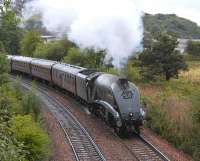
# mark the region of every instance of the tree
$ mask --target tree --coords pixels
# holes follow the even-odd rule
[[[75,46],[72,42],[66,39],[62,40],[55,41],[49,42],[48,42],[41,44],[39,44],[39,45],[36,49],[34,53],[34,57],[49,59],[50,60],[61,61],[65,55],[66,56],[68,54],[68,50],[72,47]]]
[[[39,31],[41,34],[45,35],[49,35],[50,33],[43,24],[42,18],[42,14],[40,13],[36,13],[38,14],[35,14],[27,19],[27,20],[24,21],[23,24],[24,25],[23,28],[28,31],[35,30]]]
[[[97,51],[96,53],[94,49],[86,49],[82,50],[77,48],[71,48],[69,51],[67,56],[65,57],[64,58],[64,62],[80,66],[88,68],[99,69],[104,66],[105,52],[106,51]]]
[[[83,53],[85,56],[86,62],[85,66],[89,68],[99,69],[104,66],[104,61],[106,54],[104,50],[95,51],[94,49],[86,49],[82,51],[84,52]]]
[[[72,48],[68,51],[68,55],[64,57],[64,62],[80,66],[83,66],[81,67],[85,66],[85,58],[84,56],[78,48]]]
[[[11,0],[2,0],[0,3],[0,40],[3,44],[5,48],[6,52],[7,52],[10,54],[19,54],[19,52],[20,44],[19,44],[21,37],[21,30],[19,27],[20,20],[17,16],[14,10],[12,9],[11,4]]]
[[[189,53],[187,54],[190,54],[194,56],[200,56],[200,42],[198,41],[191,41],[191,39],[188,43],[187,49],[185,50]]]
[[[12,7],[14,11],[15,11],[17,15],[22,16],[23,13],[22,13],[26,3],[33,1],[34,0],[13,0],[12,3]]]
[[[161,33],[155,40],[149,48],[145,49],[143,53],[139,56],[141,63],[142,70],[141,71],[146,78],[151,79],[155,78],[155,76],[157,76],[164,75],[166,80],[168,81],[173,77],[178,77],[178,75],[179,71],[183,69],[183,70],[187,68],[187,67],[186,63],[185,63],[182,55],[175,49],[178,43],[177,38],[167,34],[168,33]]]
[[[36,31],[30,31],[26,33],[25,34],[23,38],[20,43],[21,47],[21,54],[24,55],[32,57],[38,45],[42,43],[43,42],[40,36],[40,33]]]
[[[1,85],[7,82],[8,81],[8,77],[7,73],[8,71],[8,61],[7,63],[6,55],[5,54],[0,52],[0,85]]]

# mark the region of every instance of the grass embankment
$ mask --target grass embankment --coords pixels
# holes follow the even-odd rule
[[[147,113],[147,117],[146,126],[154,131],[170,142],[176,147],[191,155],[195,160],[200,160],[200,98],[200,61],[191,61],[193,62],[188,62],[189,70],[185,72],[181,73],[179,80],[174,79],[168,82],[164,81],[153,83],[148,84],[142,83],[138,84],[140,88],[143,98],[148,104]]]

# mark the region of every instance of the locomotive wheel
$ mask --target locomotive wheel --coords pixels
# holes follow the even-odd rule
[[[107,120],[108,125],[112,127],[113,129],[115,127],[115,123],[114,118],[112,115],[112,114],[109,113],[108,116],[108,122]]]
[[[90,105],[88,108],[89,112],[92,114],[94,114],[94,108]]]
[[[135,127],[135,132],[138,134],[140,134],[140,127],[138,126]]]
[[[120,127],[115,126],[114,131],[115,129],[115,133],[121,138],[124,138],[126,135],[126,128],[124,126]]]

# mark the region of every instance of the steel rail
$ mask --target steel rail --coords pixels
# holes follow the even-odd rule
[[[122,141],[124,145],[129,151],[136,159],[136,160],[141,161],[171,161],[161,152],[152,144],[148,141],[141,135],[135,134],[135,140],[134,144],[129,144],[125,143]]]
[[[136,138],[138,142],[130,147],[125,144],[124,144],[127,149],[133,154],[138,161],[147,161],[145,160],[152,161],[170,161],[167,157],[152,144],[148,141],[141,135],[137,135],[136,133]],[[105,161],[106,160],[103,156],[103,155],[99,149],[96,145],[93,140],[87,132],[81,125],[78,121],[69,110],[67,110],[63,104],[59,102],[56,98],[53,98],[46,92],[50,87],[41,83],[36,83],[40,85],[40,87],[37,87],[39,91],[48,97],[47,100],[56,102],[56,104],[52,102],[57,109],[59,109],[59,112],[63,114],[65,113],[69,113],[69,116],[65,115],[67,116],[64,115],[68,120],[70,116],[78,125],[86,135],[88,135],[89,140],[93,143],[96,148],[98,152],[99,155],[104,159],[100,159]],[[67,131],[65,126],[64,121],[57,119],[60,125],[65,133],[68,140],[73,150],[77,160],[82,160],[81,159],[79,159],[79,155],[76,154],[77,149],[74,145],[74,141],[75,143],[78,141],[77,137],[72,137],[75,140],[73,141],[71,138],[69,131]],[[57,110],[53,109],[55,110],[51,111],[53,114]],[[28,83],[30,84],[30,82],[29,80],[26,79],[26,81],[29,81]],[[77,131],[73,131],[73,133],[77,133]],[[25,81],[24,78],[23,81]],[[93,159],[91,160],[96,160],[94,159]]]
[[[161,151],[157,149],[154,145],[144,138],[145,137],[141,135],[137,136],[140,137],[138,138],[142,140],[140,141],[142,141],[147,145],[148,145],[150,149],[151,149],[164,161],[170,161],[169,158],[164,155]]]
[[[53,97],[47,92],[47,88],[43,87],[41,85],[37,86],[37,88],[38,92],[39,90],[38,96],[44,98],[43,101],[48,107],[51,112],[57,120],[59,123],[65,134],[65,135],[69,142],[75,155],[77,161],[106,161],[105,157],[104,156],[92,138],[86,130],[80,123],[73,115],[57,98]],[[23,82],[22,84],[25,88],[30,89],[30,81],[26,81],[23,78]],[[14,76],[12,76],[15,80]]]

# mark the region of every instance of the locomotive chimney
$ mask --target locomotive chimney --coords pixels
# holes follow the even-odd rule
[[[119,82],[120,86],[124,88],[125,90],[128,86],[128,81],[126,77],[121,77],[119,80]]]

